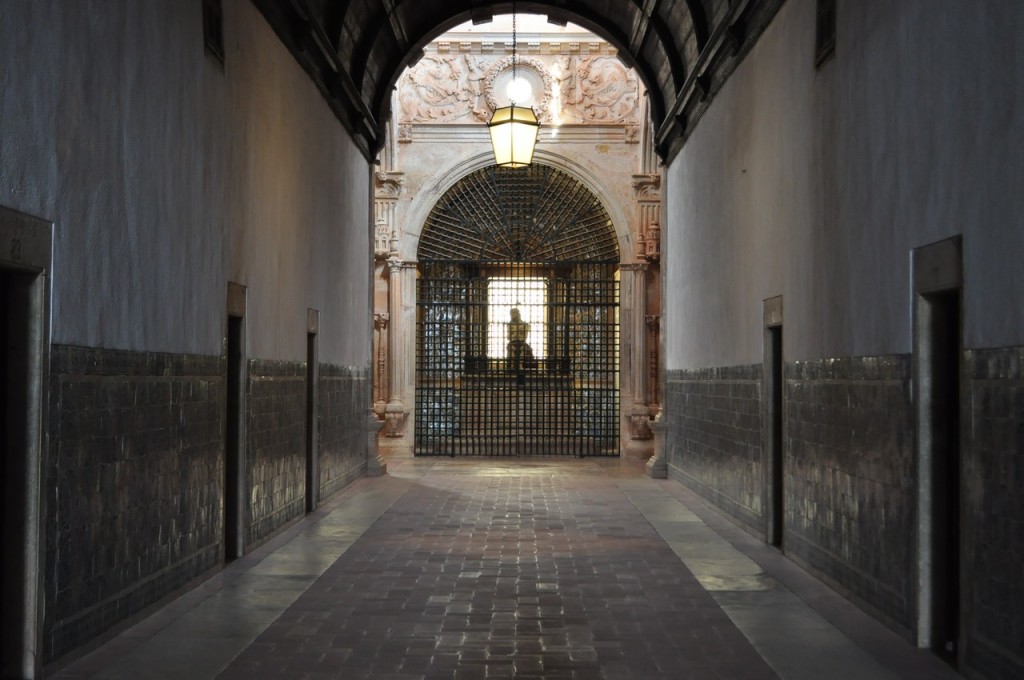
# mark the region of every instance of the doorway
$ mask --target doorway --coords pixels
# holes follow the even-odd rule
[[[246,498],[244,481],[245,433],[245,368],[246,364],[245,321],[246,287],[229,282],[226,350],[227,356],[226,395],[226,420],[224,474],[224,532],[225,560],[229,561],[244,555],[244,503]]]
[[[52,224],[0,207],[0,391],[0,491],[4,495],[0,517],[0,540],[4,553],[0,566],[0,677],[39,677],[41,667],[41,585],[43,538],[41,531],[41,501],[44,430],[46,426],[48,333],[49,272],[52,236]]]
[[[931,645],[936,652],[955,664],[958,646],[960,573],[960,493],[960,424],[960,297],[957,291],[925,296],[919,304],[927,307],[924,332],[927,336],[924,350],[929,356],[923,358],[928,379],[922,385],[927,392],[921,398],[929,403],[927,418],[928,438],[931,480],[932,609],[933,613]]]
[[[960,238],[956,238],[914,250],[914,375],[918,484],[918,646],[929,648],[952,665],[957,666],[961,657],[961,435],[962,291]]]
[[[307,327],[306,414],[305,418],[306,466],[305,474],[306,502],[306,512],[312,512],[317,508],[319,497],[318,430],[318,354],[317,350],[318,324],[318,310],[309,309]]]
[[[782,320],[782,297],[778,296],[764,300],[763,371],[763,406],[762,410],[763,426],[763,461],[762,466],[765,527],[765,539],[767,543],[782,549],[784,544],[784,470],[785,466],[783,433],[784,419],[783,327]]]

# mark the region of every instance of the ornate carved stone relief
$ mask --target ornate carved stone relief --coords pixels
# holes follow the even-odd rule
[[[405,183],[404,172],[376,172],[375,177],[375,208],[374,231],[374,252],[377,259],[386,258],[397,246],[397,232],[395,224],[395,203],[402,193]]]
[[[660,174],[650,174],[634,175],[632,185],[634,193],[634,198],[638,201],[661,201],[660,190],[661,178]]]
[[[399,89],[399,110],[403,122],[420,123],[441,123],[466,122],[476,119],[488,120],[490,114],[483,96],[483,80],[485,76],[485,60],[469,55],[427,55],[403,75]]]
[[[638,261],[645,260],[651,262],[657,262],[660,258],[660,228],[658,223],[661,206],[661,176],[657,173],[633,175],[632,185],[634,198],[638,202],[639,214],[639,221],[635,245],[635,255]]]
[[[397,199],[401,194],[405,184],[404,172],[377,172],[375,175],[375,195],[379,198],[390,198]]]
[[[378,333],[377,370],[374,381],[375,409],[379,417],[383,418],[387,399],[387,378],[386,369],[387,359],[385,334],[389,321],[389,312],[374,313],[374,327]]]
[[[378,217],[374,226],[374,251],[376,259],[383,259],[389,254],[392,237],[392,229],[390,224],[382,217]]]
[[[566,123],[636,123],[639,109],[639,91],[637,78],[634,72],[626,68],[618,58],[607,56],[562,57],[562,69],[563,77],[560,82],[562,106],[562,120]]]
[[[542,122],[551,123],[556,115],[558,124],[579,124],[588,123],[625,125],[627,141],[639,142],[640,89],[636,74],[614,56],[598,54],[591,56],[519,56],[517,63],[518,75],[529,82],[533,91],[532,100],[518,103],[532,106]],[[412,141],[411,124],[469,123],[489,120],[494,109],[508,103],[505,88],[512,77],[512,55],[494,56],[458,53],[438,53],[425,56],[403,75],[399,85],[398,110],[400,118],[399,142]]]

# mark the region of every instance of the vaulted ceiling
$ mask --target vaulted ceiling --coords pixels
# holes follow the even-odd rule
[[[784,0],[550,0],[515,2],[516,12],[546,15],[552,23],[572,22],[591,30],[613,44],[626,64],[635,68],[647,87],[658,155],[668,162],[676,153],[720,87],[774,15]],[[482,0],[253,0],[286,46],[304,68],[370,161],[384,141],[392,89],[405,67],[416,61],[425,45],[445,31],[465,21],[487,22],[495,15],[512,13],[513,3]]]

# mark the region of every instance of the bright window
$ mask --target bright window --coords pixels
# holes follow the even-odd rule
[[[522,320],[530,325],[526,341],[530,347],[534,358],[541,359],[546,358],[546,326],[547,280],[539,277],[493,277],[488,280],[488,323],[487,354],[489,358],[506,358],[508,350],[509,336],[508,325],[512,318],[512,308],[518,309]]]

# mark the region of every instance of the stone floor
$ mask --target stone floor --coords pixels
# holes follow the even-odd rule
[[[765,545],[732,525],[675,482],[649,480],[638,463],[614,460],[415,460],[390,461],[388,477],[359,480],[312,514],[101,647],[49,676],[57,678],[215,678],[255,680],[261,678],[413,679],[534,678],[812,679],[957,678],[956,674],[931,655],[910,647]]]

